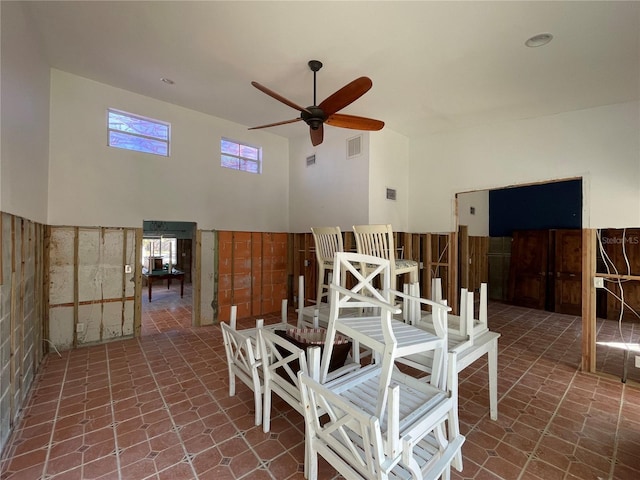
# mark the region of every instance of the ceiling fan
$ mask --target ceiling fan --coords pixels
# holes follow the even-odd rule
[[[337,113],[367,92],[372,86],[372,81],[367,77],[359,77],[332,94],[318,105],[316,103],[316,74],[322,67],[322,63],[317,60],[310,60],[308,64],[314,75],[313,105],[305,108],[298,105],[255,81],[251,82],[254,87],[275,99],[299,111],[300,117],[293,119],[250,128],[249,129],[259,129],[303,121],[310,127],[310,135],[313,146],[321,144],[323,140],[323,124],[325,123],[332,126],[360,130],[374,131],[382,129],[385,125],[382,121],[364,117]]]

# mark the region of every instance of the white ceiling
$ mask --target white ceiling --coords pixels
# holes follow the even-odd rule
[[[369,76],[374,88],[341,112],[384,120],[388,128],[409,136],[538,116],[640,99],[640,2],[611,2],[537,1],[527,2],[387,1],[278,2],[156,1],[150,2],[48,1],[28,3],[28,8],[39,31],[50,66],[72,73],[249,126],[296,118],[299,113],[250,86],[253,79],[304,107],[313,104],[313,75],[306,63],[313,58],[325,63],[317,78],[317,103],[358,76]],[[554,34],[554,40],[545,47],[528,48],[523,45],[528,37],[545,31]],[[304,124],[271,127],[270,132],[290,137],[308,133]],[[162,76],[175,80],[174,86],[160,82]]]

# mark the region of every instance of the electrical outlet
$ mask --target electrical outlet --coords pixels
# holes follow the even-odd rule
[[[594,277],[593,280],[593,284],[595,288],[604,288],[604,278],[600,277]]]
[[[125,265],[125,273],[132,273],[132,269],[131,265]]]
[[[85,328],[85,327],[84,323],[78,323],[76,326],[76,332],[79,333],[83,333]]]
[[[635,358],[635,366],[636,368],[640,368],[640,355],[636,355]]]

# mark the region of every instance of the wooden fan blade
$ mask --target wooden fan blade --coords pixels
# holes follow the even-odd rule
[[[313,146],[317,146],[323,142],[323,126],[321,123],[318,128],[319,129],[314,130],[310,128],[310,133],[311,141]]]
[[[325,123],[332,126],[352,129],[361,130],[374,131],[381,130],[384,126],[384,122],[374,119],[350,115],[340,114],[333,114],[325,120]]]
[[[367,77],[359,77],[334,93],[320,103],[319,107],[327,117],[332,115],[347,106],[360,97],[372,87],[372,81]]]
[[[305,108],[298,105],[266,87],[257,82],[253,81],[250,83],[256,88],[275,99],[301,112],[306,112],[310,114],[312,113]]]
[[[295,118],[297,119],[293,119],[264,125],[253,127],[247,128],[250,130],[254,129],[258,129],[270,127],[287,124],[294,123],[302,120],[300,119],[302,118]]]

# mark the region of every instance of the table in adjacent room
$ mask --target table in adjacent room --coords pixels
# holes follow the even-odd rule
[[[181,271],[174,268],[171,272],[164,270],[155,270],[151,272],[148,271],[144,272],[143,270],[143,276],[147,279],[148,289],[148,298],[150,303],[152,299],[152,287],[153,283],[158,281],[167,280],[167,288],[170,288],[172,279],[180,280],[180,294],[183,298],[184,288],[184,279],[185,273]]]

